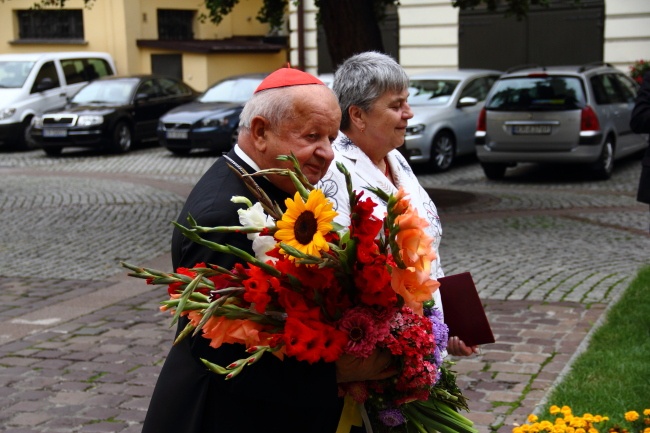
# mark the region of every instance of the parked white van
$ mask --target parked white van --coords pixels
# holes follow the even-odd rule
[[[67,99],[88,82],[105,75],[115,75],[115,66],[112,58],[108,53],[94,52],[53,52],[49,53],[0,54],[0,147],[25,147],[27,143],[26,132],[33,117],[49,110],[61,108],[65,105]]]

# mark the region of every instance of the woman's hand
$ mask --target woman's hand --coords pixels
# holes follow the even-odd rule
[[[455,356],[469,356],[475,353],[479,353],[479,346],[468,346],[461,340],[457,336],[449,337],[447,348],[448,353]]]
[[[389,378],[397,373],[396,369],[392,366],[392,357],[389,351],[376,349],[366,358],[361,358],[346,354],[341,355],[335,363],[336,369],[337,382],[341,383],[346,382],[372,380],[379,380]]]

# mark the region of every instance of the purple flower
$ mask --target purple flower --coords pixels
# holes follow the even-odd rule
[[[379,412],[379,418],[381,422],[385,425],[392,427],[403,424],[406,420],[402,413],[397,409],[387,409]]]

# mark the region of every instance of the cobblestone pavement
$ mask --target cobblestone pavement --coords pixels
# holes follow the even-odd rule
[[[66,152],[61,158],[48,158],[38,152],[0,153],[0,427],[15,433],[76,432],[139,432],[155,381],[172,338],[168,316],[157,311],[160,290],[126,276],[120,260],[169,271],[170,221],[176,218],[187,192],[215,159],[206,155],[177,158],[157,148],[138,150],[126,155],[105,156],[84,152]],[[446,173],[433,175],[422,172],[418,175],[438,205],[444,229],[441,255],[446,274],[470,271],[474,277],[498,342],[484,347],[481,355],[456,360],[460,383],[470,401],[470,415],[482,432],[506,433],[546,398],[548,392],[587,344],[590,335],[641,267],[650,263],[649,209],[633,200],[640,168],[638,156],[619,163],[612,179],[604,182],[585,181],[582,170],[568,167],[542,168],[528,165],[512,171],[504,181],[486,182],[476,161],[468,160]]]

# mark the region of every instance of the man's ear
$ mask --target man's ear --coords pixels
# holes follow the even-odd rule
[[[259,151],[265,151],[267,146],[267,135],[269,131],[269,124],[267,119],[261,116],[257,116],[252,119],[250,128],[251,134],[255,148]]]

